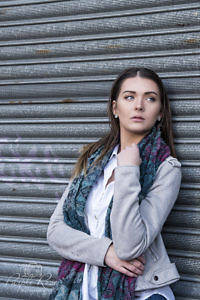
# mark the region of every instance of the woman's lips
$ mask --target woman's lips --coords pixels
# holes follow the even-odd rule
[[[133,119],[131,120],[138,121],[144,121],[144,119],[139,117],[134,117],[130,119]]]

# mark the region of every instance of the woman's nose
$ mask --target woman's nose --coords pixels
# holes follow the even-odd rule
[[[144,109],[142,101],[138,101],[137,100],[135,109],[138,110],[143,110]]]

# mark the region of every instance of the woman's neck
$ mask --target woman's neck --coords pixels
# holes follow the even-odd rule
[[[141,140],[144,137],[142,136],[133,136],[129,137],[125,136],[124,138],[123,134],[121,137],[120,135],[120,151],[124,149],[128,146],[131,146],[132,143],[134,143],[138,144]]]
[[[145,136],[149,133],[149,132],[149,131],[142,134],[135,134],[131,132],[130,134],[126,132],[125,134],[122,132],[120,132],[120,148],[118,152],[119,152],[124,149],[128,146],[131,146],[132,143],[134,143],[138,144],[143,138]]]

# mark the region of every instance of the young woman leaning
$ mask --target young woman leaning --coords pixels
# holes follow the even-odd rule
[[[114,82],[111,91],[108,106],[108,114],[110,122],[110,131],[106,136],[84,148],[75,168],[73,176],[50,220],[47,235],[48,242],[63,258],[58,273],[58,280],[51,294],[49,299],[73,300],[80,299],[85,300],[108,299],[112,300],[145,299],[164,299],[171,300],[176,299],[169,285],[180,278],[174,263],[170,262],[161,234],[162,228],[177,198],[181,182],[181,165],[176,156],[173,141],[170,104],[161,80],[155,72],[149,69],[132,67],[123,71]]]

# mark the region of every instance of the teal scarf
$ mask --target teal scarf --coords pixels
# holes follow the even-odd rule
[[[73,180],[63,207],[64,221],[73,228],[84,232],[90,235],[90,232],[85,223],[84,212],[85,207],[88,196],[93,186],[97,182],[105,167],[114,149],[111,149],[95,167],[93,163],[100,155],[104,147],[100,147],[96,152],[92,154],[88,160],[87,171],[85,177],[83,172]],[[147,194],[149,189],[153,183],[155,178],[156,172],[159,166],[170,154],[170,148],[164,141],[161,136],[160,128],[154,125],[150,133],[141,140],[138,145],[142,162],[140,166],[140,180],[141,190],[138,196],[140,204]],[[113,300],[129,300],[134,299],[135,287],[136,279],[125,275],[107,266],[98,268],[98,280],[97,284],[98,290],[98,300],[104,300],[108,299]],[[58,280],[49,299],[64,300],[76,300],[81,299],[80,292],[82,285],[85,263],[63,259],[58,272]],[[112,239],[112,232],[110,224],[110,215],[113,201],[112,197],[108,208],[105,223],[105,236]]]

